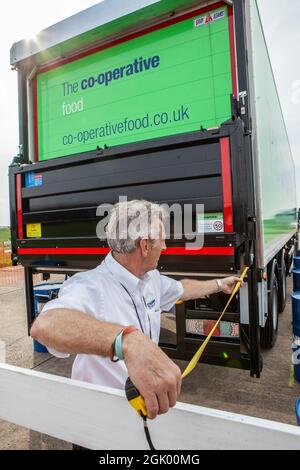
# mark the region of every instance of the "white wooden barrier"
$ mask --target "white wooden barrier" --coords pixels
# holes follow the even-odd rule
[[[125,449],[136,449],[149,450],[144,435],[142,421],[128,403],[121,391],[83,383],[60,377],[1,364],[0,369],[0,419],[70,442],[92,449],[104,450]],[[176,407],[153,421],[148,421],[153,442],[157,449],[171,450],[196,449],[300,449],[300,428],[293,426],[279,423],[182,403],[178,403]]]

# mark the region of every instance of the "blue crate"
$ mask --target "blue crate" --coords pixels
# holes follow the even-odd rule
[[[34,286],[34,309],[35,317],[37,317],[46,303],[56,297],[57,297],[60,288],[62,284],[60,283],[47,283]],[[36,340],[33,341],[34,347],[34,351],[42,353],[48,353],[48,349],[43,345]]]

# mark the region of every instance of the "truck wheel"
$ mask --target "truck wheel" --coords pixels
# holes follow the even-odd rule
[[[280,260],[278,272],[278,309],[279,313],[283,312],[285,308],[287,299],[287,281],[286,266],[285,253],[285,249],[283,249],[280,256]]]
[[[266,348],[270,349],[274,346],[277,338],[278,326],[278,284],[276,275],[275,271],[276,265],[276,260],[274,260],[272,269],[271,274],[269,286],[268,305],[268,317],[264,328],[261,328],[261,334],[260,339],[262,348]]]

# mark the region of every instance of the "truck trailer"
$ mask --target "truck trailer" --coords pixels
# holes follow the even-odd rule
[[[45,30],[32,39],[15,43],[11,50],[11,64],[18,74],[19,118],[19,153],[9,168],[12,256],[13,264],[24,265],[28,329],[34,320],[33,274],[43,273],[45,279],[54,273],[69,275],[96,267],[110,251],[105,239],[97,237],[96,230],[101,217],[97,211],[98,205],[113,204],[122,196],[132,199],[145,199],[162,204],[191,204],[193,227],[205,229],[203,246],[189,247],[184,236],[172,227],[166,250],[160,258],[159,271],[177,279],[188,277],[202,280],[241,274],[245,266],[250,267],[245,284],[235,297],[201,359],[206,363],[249,370],[252,376],[260,376],[263,364],[261,348],[272,348],[277,337],[279,313],[284,310],[287,294],[286,282],[297,237],[297,224],[295,168],[256,0],[215,1],[187,0],[106,0]],[[176,305],[176,311],[163,313],[160,345],[169,356],[176,359],[189,360],[204,340],[225,306],[228,296],[221,294]],[[197,205],[204,206],[204,215],[198,216]]]

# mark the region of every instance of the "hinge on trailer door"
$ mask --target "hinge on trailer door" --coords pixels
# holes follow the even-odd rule
[[[250,216],[252,215],[248,216],[248,239],[250,243],[249,247],[248,258],[246,261],[250,266],[254,263],[254,259],[253,242],[255,242],[256,236],[256,223],[257,221],[256,216]]]
[[[21,165],[26,163],[26,160],[23,153],[23,146],[21,145],[19,145],[19,151],[17,155],[18,156],[14,156],[12,162],[10,166],[14,166]],[[29,163],[31,163],[30,161]]]
[[[239,101],[240,99],[239,106],[240,116],[245,116],[246,114],[246,105],[247,91],[243,91],[239,93]]]
[[[235,119],[239,117],[242,118],[246,116],[247,112],[247,106],[246,99],[248,95],[247,96],[247,91],[243,91],[239,93],[239,99],[238,99],[233,95],[231,95],[231,108],[232,118]]]
[[[256,236],[256,223],[257,221],[256,216],[248,216],[248,238],[251,240],[255,240]]]

